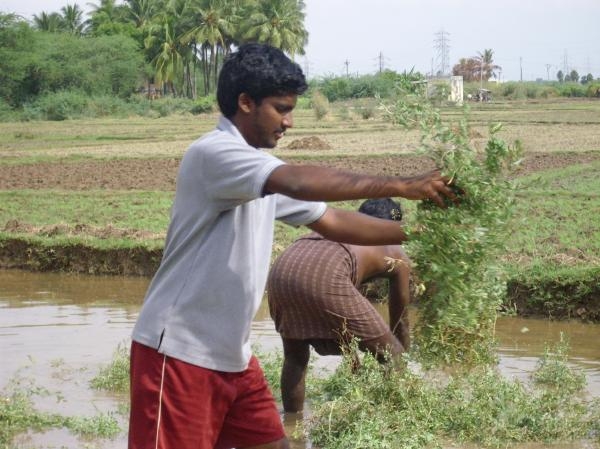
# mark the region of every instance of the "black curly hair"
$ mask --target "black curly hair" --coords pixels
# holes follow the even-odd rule
[[[363,202],[358,209],[359,212],[378,218],[400,221],[402,218],[402,212],[400,204],[390,198],[382,198],[380,199],[370,199]]]
[[[270,96],[283,95],[292,93],[299,95],[305,92],[308,86],[304,75],[299,65],[290,60],[280,49],[265,44],[249,43],[241,46],[227,57],[220,72],[217,87],[217,99],[220,109],[224,116],[229,118],[236,114],[238,107],[238,98],[241,93],[247,93],[256,104],[260,104],[263,99]]]

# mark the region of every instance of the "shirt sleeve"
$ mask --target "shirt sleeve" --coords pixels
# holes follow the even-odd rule
[[[274,169],[285,163],[281,160],[261,150],[252,148],[232,139],[212,146],[208,145],[202,149],[202,175],[207,194],[217,201],[221,201],[231,206],[262,197],[264,186],[269,176]]]
[[[276,194],[276,219],[280,220],[292,226],[306,225],[315,222],[325,213],[327,206],[325,202],[317,202],[297,200],[280,194]]]

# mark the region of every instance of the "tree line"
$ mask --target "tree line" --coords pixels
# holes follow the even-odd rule
[[[494,53],[492,49],[486,49],[482,52],[478,52],[476,56],[465,58],[460,58],[459,62],[454,66],[452,71],[454,76],[462,76],[465,82],[479,81],[480,82],[487,81],[493,77],[497,79],[502,67],[494,63]],[[594,76],[590,73],[581,77],[578,71],[573,69],[569,73],[565,73],[560,69],[556,74],[556,80],[561,83],[568,82],[580,83],[585,85],[594,81]]]
[[[62,62],[76,68],[85,65],[61,53],[62,50],[78,53],[80,57],[107,56],[105,65],[129,60],[129,66],[137,75],[164,92],[193,99],[214,92],[218,71],[223,59],[234,47],[246,42],[267,43],[280,48],[291,56],[302,55],[309,35],[304,26],[305,5],[303,0],[125,0],[121,5],[115,0],[100,0],[84,18],[84,11],[76,4],[63,6],[59,12],[39,12],[31,22],[9,12],[0,12],[0,56],[10,57],[10,61],[0,61],[0,83],[5,81],[19,92],[6,97],[7,89],[0,87],[0,95],[13,105],[44,89],[73,89],[73,76],[62,76],[63,87],[45,78],[40,81],[39,76],[49,76],[48,58],[35,48],[41,45],[57,59],[54,69]],[[129,79],[131,70],[123,74],[118,71],[108,74],[115,84],[109,92],[124,96],[131,88],[129,80],[124,90],[119,78],[124,76]],[[87,67],[102,72],[107,69],[90,63]],[[87,85],[87,90],[98,90]]]

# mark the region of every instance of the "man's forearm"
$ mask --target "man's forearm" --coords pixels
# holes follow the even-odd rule
[[[326,167],[305,165],[294,166],[290,165],[285,165],[276,169],[266,183],[266,191],[273,193],[280,193],[298,199],[312,201],[335,201],[372,198],[395,197],[401,196],[403,182],[401,178],[381,177],[348,172]]]

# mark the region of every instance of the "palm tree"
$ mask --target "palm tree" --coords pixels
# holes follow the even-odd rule
[[[453,75],[458,76],[462,76],[465,81],[474,81],[479,75],[480,69],[479,71],[480,63],[474,58],[460,58],[459,63],[454,66],[452,71]]]
[[[486,49],[482,52],[478,52],[478,56],[475,58],[479,63],[479,71],[480,83],[483,84],[483,80],[485,76],[486,81],[493,76],[496,77],[496,70],[502,69],[501,67],[493,63],[493,59],[494,53],[492,49]]]
[[[152,63],[156,71],[156,75],[155,79],[158,84],[164,84],[169,87],[175,96],[177,92],[174,82],[175,79],[183,67],[183,59],[181,54],[178,49],[176,39],[173,33],[173,27],[168,21],[164,25],[164,39],[161,45],[161,52],[153,59]]]
[[[163,91],[169,89],[173,94],[177,95],[176,81],[182,79],[186,60],[191,58],[189,48],[180,42],[180,37],[182,33],[181,27],[184,19],[190,15],[188,0],[169,0],[167,7],[154,17],[148,29],[149,35],[144,41],[144,45],[151,58],[151,64],[155,70],[154,82],[163,86]]]
[[[125,17],[127,11],[127,7],[123,5],[117,5],[116,0],[100,0],[100,4],[87,3],[92,9],[90,14],[90,18],[87,22],[88,28],[93,35],[114,34],[118,34],[121,30]]]
[[[156,14],[165,6],[163,0],[125,0],[128,7],[127,14],[127,18],[132,21],[137,28],[145,28]]]
[[[211,89],[211,79],[216,83],[218,72],[218,66],[219,52],[226,52],[228,38],[233,35],[235,27],[236,3],[229,0],[195,0],[191,5],[190,9],[193,13],[191,22],[192,26],[181,38],[181,42],[192,47],[195,56],[199,47],[204,68],[204,89],[206,95]],[[193,60],[196,67],[197,56]],[[195,88],[193,94],[195,98]]]
[[[43,11],[38,15],[34,15],[33,18],[34,27],[40,31],[53,32],[57,32],[61,30],[62,24],[62,19],[60,15],[55,12],[49,14]]]
[[[244,42],[253,41],[270,44],[288,53],[293,57],[297,54],[304,55],[304,47],[308,40],[308,33],[304,27],[305,10],[305,4],[303,0],[258,0],[255,6],[254,11],[242,25],[240,40]]]
[[[71,5],[68,4],[61,9],[62,15],[62,21],[63,29],[68,32],[77,35],[81,35],[84,29],[83,12],[77,4]]]

